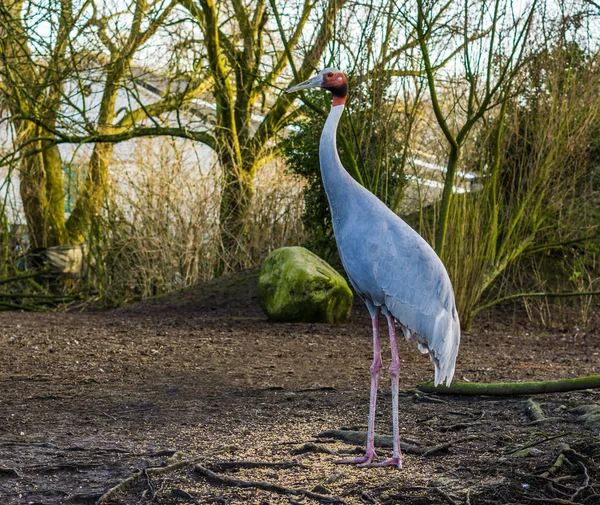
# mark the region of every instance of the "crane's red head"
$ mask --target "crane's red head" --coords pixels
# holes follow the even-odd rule
[[[346,102],[348,90],[348,84],[345,75],[337,69],[333,68],[325,68],[317,75],[312,78],[297,85],[291,87],[285,92],[287,93],[315,87],[321,87],[331,92],[333,96],[332,106],[342,105]]]

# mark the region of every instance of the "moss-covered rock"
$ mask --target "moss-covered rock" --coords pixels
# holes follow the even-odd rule
[[[351,290],[343,277],[325,261],[303,247],[286,247],[275,250],[267,257],[262,266],[258,284],[259,302],[270,320],[286,322],[320,322],[332,324],[346,322],[350,314],[353,297]]]

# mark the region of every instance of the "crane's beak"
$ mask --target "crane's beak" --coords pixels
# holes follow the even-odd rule
[[[290,93],[298,91],[305,89],[317,87],[321,87],[323,79],[321,75],[317,75],[303,82],[291,87],[284,92],[286,93]]]

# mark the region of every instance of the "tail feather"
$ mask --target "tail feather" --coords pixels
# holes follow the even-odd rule
[[[436,387],[445,380],[446,386],[450,386],[455,373],[455,366],[460,339],[460,326],[456,309],[454,309],[451,314],[446,313],[445,317],[441,317],[436,321],[435,330],[441,329],[443,337],[434,340],[435,344],[430,347],[430,352],[431,358],[435,366],[435,376],[434,383]]]

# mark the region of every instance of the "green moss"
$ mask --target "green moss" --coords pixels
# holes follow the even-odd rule
[[[258,284],[259,301],[262,308],[271,320],[287,322],[322,322],[331,324],[346,322],[350,314],[353,296],[351,291],[343,277],[327,263],[313,253],[302,247],[288,247],[275,250],[267,257],[262,266]]]
[[[448,387],[441,385],[435,387],[433,382],[422,382],[416,387],[421,391],[428,393],[446,394],[469,395],[482,395],[509,396],[525,394],[538,394],[564,392],[588,389],[600,388],[600,375],[575,378],[543,381],[513,383],[468,383],[455,381]]]

